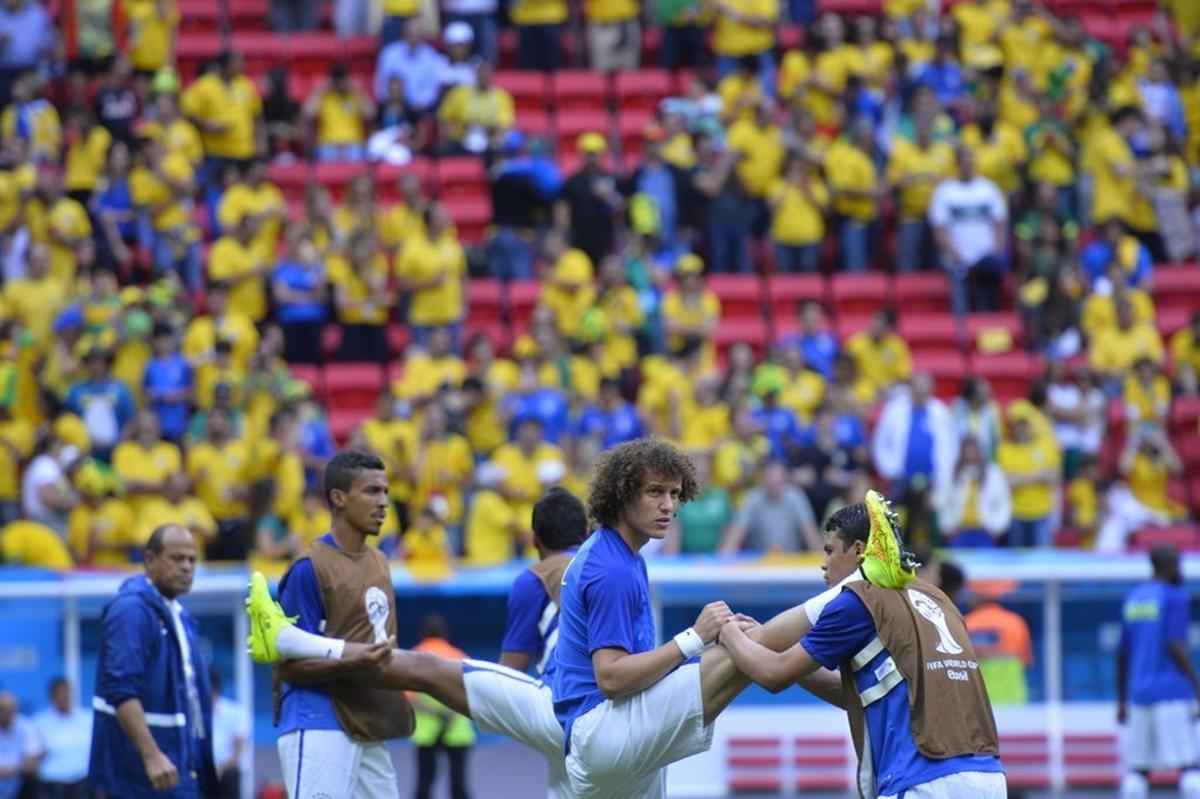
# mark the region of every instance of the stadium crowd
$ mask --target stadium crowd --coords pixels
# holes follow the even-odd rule
[[[0,12],[0,135],[0,341],[0,516],[4,561],[56,567],[127,565],[156,525],[181,520],[204,542],[207,559],[290,558],[329,526],[315,477],[342,440],[378,452],[389,465],[394,506],[380,546],[419,570],[505,562],[528,548],[531,502],[552,484],[583,494],[597,452],[640,435],[663,435],[693,452],[705,491],[681,513],[666,553],[795,552],[819,548],[820,520],[878,483],[895,496],[918,545],[1125,548],[1135,530],[1188,519],[1179,440],[1197,438],[1196,414],[1173,426],[1181,402],[1194,409],[1200,360],[1200,312],[1162,338],[1151,293],[1156,268],[1196,257],[1200,220],[1200,12],[1186,0],[1168,3],[1116,49],[1031,0],[965,0],[935,15],[921,2],[886,0],[882,16],[817,13],[799,43],[780,41],[784,18],[808,22],[809,4],[754,0],[663,4],[645,13],[632,0],[588,0],[581,11],[590,68],[605,71],[639,68],[643,22],[660,29],[663,67],[690,69],[632,137],[600,126],[556,139],[531,128],[496,75],[498,13],[493,2],[446,2],[441,35],[416,0],[386,0],[374,80],[336,62],[305,97],[291,97],[287,67],[249,76],[238,51],[223,52],[190,81],[174,62],[180,14],[172,0],[124,0],[125,35],[83,18],[70,62],[48,11],[33,0],[6,0]],[[954,397],[923,368],[905,324],[922,314],[887,300],[852,325],[818,296],[788,308],[769,343],[720,337],[724,300],[710,274],[874,272],[945,274],[944,311],[955,311],[942,345],[987,353],[1028,350],[1046,369],[1015,396],[996,397],[987,378],[969,373]],[[463,239],[447,206],[405,163],[475,158],[487,171],[493,216],[481,242]],[[565,64],[564,31],[578,22],[566,0],[514,0],[506,13],[519,33],[521,68],[553,71]],[[540,286],[527,319],[480,320],[470,308],[472,276]],[[313,181],[295,201],[272,180],[278,169],[308,158],[323,163],[373,162],[339,197]],[[369,409],[349,416],[325,406],[333,373],[371,370]],[[321,9],[279,0],[271,15],[280,31],[314,27]],[[367,23],[361,3],[336,3],[338,29]],[[970,324],[994,312],[1016,312],[1014,326]],[[397,164],[395,186],[374,178]]]

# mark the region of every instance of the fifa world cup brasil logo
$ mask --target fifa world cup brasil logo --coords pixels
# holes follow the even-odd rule
[[[386,596],[383,591],[376,587],[372,586],[365,592],[364,601],[368,619],[373,629],[374,643],[382,643],[388,641],[387,623],[390,612],[389,604]]]
[[[955,641],[948,628],[945,615],[943,611],[934,600],[925,594],[909,588],[906,593],[914,609],[925,619],[933,624],[937,630],[939,637],[939,642],[936,649],[940,653],[954,655],[963,653],[964,649]]]

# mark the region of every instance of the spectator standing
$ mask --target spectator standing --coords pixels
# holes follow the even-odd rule
[[[88,108],[78,107],[67,113],[64,140],[66,151],[64,157],[64,183],[68,196],[86,209],[90,206],[92,195],[106,166],[112,137],[105,128],[97,124],[94,116]]]
[[[608,150],[608,144],[604,135],[596,132],[588,132],[581,135],[577,142],[577,148],[584,158],[583,166],[563,186],[560,199],[555,209],[555,226],[568,232],[570,245],[586,253],[593,264],[599,263],[614,250],[616,235],[616,216],[625,206],[617,191],[614,177],[602,161]]]
[[[215,799],[239,799],[241,776],[240,765],[242,753],[249,737],[247,711],[235,701],[227,698],[221,694],[222,683],[219,671],[214,666],[210,671],[210,683],[212,694],[213,760],[218,780],[218,792]]]
[[[945,497],[945,504],[939,511],[939,526],[947,543],[952,547],[989,548],[1009,530],[1012,514],[1012,498],[1005,474],[998,465],[988,459],[978,439],[967,436],[962,441],[952,484]]]
[[[737,155],[724,149],[723,143],[714,136],[702,135],[697,141],[697,166],[694,176],[695,189],[701,200],[710,264],[714,272],[728,272],[747,273],[751,271],[749,240],[751,236],[754,208],[734,171],[738,161]]]
[[[474,80],[469,84],[455,86],[444,96],[438,114],[446,140],[442,146],[449,152],[463,152],[477,154],[498,149],[515,121],[514,101],[507,91],[493,83],[493,68],[490,62],[480,60],[474,67]]]
[[[1197,394],[1200,390],[1200,310],[1192,314],[1188,326],[1180,330],[1172,337],[1170,345],[1172,360],[1175,366],[1177,379],[1184,394]]]
[[[972,438],[978,443],[985,461],[991,461],[1002,436],[1002,428],[1000,412],[992,397],[991,386],[985,378],[973,377],[967,379],[964,383],[959,397],[955,399],[952,409],[958,434],[961,439]]]
[[[997,450],[996,458],[1007,479],[1012,492],[1012,523],[1009,531],[1008,547],[1052,547],[1054,538],[1054,521],[1061,475],[1061,453],[1052,436],[1048,439],[1035,428],[1037,411],[1028,402],[1018,401],[1009,406],[1007,413],[1009,429],[1007,438]]]
[[[129,38],[126,46],[133,69],[142,79],[149,79],[156,73],[173,62],[176,45],[175,38],[180,19],[180,12],[175,0],[128,0],[124,4],[124,12],[129,25]]]
[[[770,233],[774,248],[776,270],[787,273],[803,272],[815,274],[820,268],[821,249],[825,233],[824,215],[829,205],[829,192],[813,164],[797,154],[791,154],[782,169],[782,176],[774,181],[766,197],[773,214]]]
[[[287,214],[287,207],[282,191],[269,180],[266,160],[257,158],[250,161],[242,172],[242,178],[227,188],[222,196],[218,209],[218,216],[222,229],[228,232],[233,232],[242,221],[249,221],[253,232],[250,247],[255,258],[261,262],[272,263],[276,260],[282,227]]]
[[[618,380],[604,376],[599,382],[599,397],[596,403],[583,408],[575,423],[576,436],[596,439],[601,451],[641,437],[646,433],[635,405],[622,397]]]
[[[484,61],[495,64],[498,52],[497,45],[497,0],[443,0],[444,20],[448,26],[458,22],[469,26],[472,34],[470,42],[474,56]]]
[[[1136,321],[1130,302],[1124,298],[1118,298],[1115,303],[1116,315],[1116,325],[1097,334],[1090,343],[1089,364],[1102,381],[1108,394],[1115,395],[1120,392],[1125,376],[1138,360],[1146,358],[1155,363],[1162,363],[1165,353],[1161,338],[1156,328],[1149,321]]]
[[[204,503],[217,521],[218,535],[207,551],[208,558],[214,560],[244,560],[250,550],[251,532],[247,527],[251,462],[249,446],[244,439],[234,438],[233,423],[230,412],[220,407],[214,407],[207,415],[204,425],[205,438],[189,448],[186,460],[186,470],[195,486],[197,495]]]
[[[153,329],[154,357],[147,363],[142,381],[144,395],[157,420],[155,434],[159,429],[169,442],[181,443],[186,430],[192,398],[193,382],[193,369],[181,352],[175,330],[168,324],[157,322]]]
[[[1101,223],[1115,217],[1125,224],[1134,224],[1134,209],[1139,193],[1136,181],[1137,167],[1130,143],[1142,130],[1144,121],[1140,111],[1130,105],[1115,109],[1110,116],[1111,125],[1101,127],[1087,147],[1083,163],[1089,170],[1093,182],[1090,220]]]
[[[412,739],[417,748],[417,787],[414,795],[415,799],[430,799],[437,772],[437,754],[444,751],[449,763],[449,783],[451,799],[469,799],[466,771],[469,751],[475,740],[475,730],[471,719],[454,712],[430,696],[423,694],[412,696],[416,721]],[[450,632],[445,619],[434,613],[422,621],[419,642],[413,651],[429,653],[450,661],[462,661],[466,654],[449,642]]]
[[[97,661],[95,711],[89,771],[91,785],[113,796],[144,797],[172,789],[182,795],[214,795],[216,778],[212,756],[212,711],[207,668],[196,622],[178,600],[192,588],[197,553],[191,532],[171,523],[155,530],[145,547],[145,575],[128,578],[102,612],[102,633]],[[154,734],[150,728],[174,732]]]
[[[553,73],[560,68],[562,57],[561,43],[563,27],[568,18],[568,5],[566,0],[514,0],[509,9],[509,15],[518,32],[519,68]]]
[[[132,68],[129,61],[125,55],[119,53],[113,60],[101,83],[95,102],[95,112],[98,120],[108,131],[114,140],[130,145],[134,143],[134,123],[139,113],[139,104],[137,95],[132,84]]]
[[[418,17],[422,5],[420,0],[382,0],[381,7],[383,18],[380,30],[380,46],[385,47],[401,39],[407,27],[422,24]]]
[[[1107,513],[1096,537],[1096,550],[1106,552],[1120,552],[1126,548],[1129,535],[1141,527],[1149,525],[1166,525],[1186,517],[1186,510],[1168,496],[1169,479],[1182,473],[1183,465],[1162,428],[1152,425],[1137,425],[1130,428],[1119,463],[1119,472],[1124,481],[1111,487],[1107,496]]]
[[[475,476],[476,491],[472,498],[470,511],[465,530],[465,557],[473,565],[483,566],[504,564],[518,555],[521,545],[528,542],[528,533],[517,518],[512,505],[501,493],[505,476],[504,469],[490,462],[484,462],[476,469]]]
[[[345,63],[337,62],[331,65],[327,81],[316,88],[305,103],[303,115],[314,127],[317,159],[323,162],[359,162],[365,157],[366,123],[375,116],[375,107],[367,96],[350,78]]]
[[[968,147],[960,146],[956,152],[957,176],[942,182],[935,191],[930,205],[929,218],[934,230],[942,265],[951,278],[953,308],[960,315],[970,311],[994,311],[1000,307],[1000,293],[1003,276],[1008,213],[1006,201],[996,184],[975,172],[975,154]]]
[[[702,343],[701,363],[708,367],[716,364],[716,354],[713,338],[721,317],[721,305],[716,293],[706,286],[703,274],[704,264],[700,257],[690,252],[679,258],[676,264],[675,273],[679,282],[677,287],[669,290],[663,300],[662,314],[668,349],[672,353],[679,352],[691,339]]]
[[[138,228],[142,245],[151,248],[155,273],[177,272],[185,286],[194,292],[200,288],[201,275],[199,232],[191,222],[192,195],[194,188],[194,168],[182,152],[166,154],[161,140],[147,139],[138,143],[135,165],[128,177],[128,189],[131,200],[140,217],[145,220]]]
[[[894,142],[888,165],[887,181],[899,194],[899,205],[897,269],[904,272],[912,272],[932,263],[933,239],[928,220],[930,202],[939,183],[953,175],[954,152],[948,143],[933,138],[933,118],[927,115],[918,115],[915,119],[914,139],[897,138]]]
[[[464,251],[453,230],[448,214],[440,204],[432,203],[424,211],[423,230],[415,232],[397,255],[395,271],[400,280],[401,290],[409,292],[408,319],[414,343],[425,348],[433,329],[445,328],[449,341],[449,349],[457,354],[460,350],[460,329],[464,316],[464,281],[466,277],[466,259]]]
[[[474,34],[472,28],[467,24],[462,22],[456,23],[448,23],[442,33],[442,39],[447,58],[442,78],[443,86],[448,90],[458,86],[475,84],[477,65],[484,60],[472,55],[473,38]]]
[[[285,358],[289,363],[317,364],[322,360],[321,333],[327,317],[326,298],[328,287],[325,270],[315,247],[302,228],[288,229],[288,251],[275,270],[272,284],[277,319],[280,324],[284,338]]]
[[[319,25],[319,3],[315,0],[271,0],[269,10],[269,16],[273,30],[280,33],[298,33],[313,30]]]
[[[726,532],[720,550],[723,554],[734,554],[742,550],[772,553],[816,552],[822,548],[822,542],[812,508],[804,492],[788,483],[786,465],[777,459],[768,462],[763,471],[761,486],[750,491],[745,498],[736,516]]]
[[[1127,771],[1121,784],[1121,799],[1143,799],[1150,794],[1149,775],[1150,770],[1180,769],[1179,793],[1186,798],[1200,790],[1200,745],[1195,728],[1195,704],[1200,693],[1200,679],[1188,653],[1189,597],[1183,581],[1179,552],[1171,546],[1159,546],[1150,552],[1153,579],[1135,588],[1126,598],[1122,608],[1122,634],[1117,653],[1117,723],[1127,727],[1125,761]]]
[[[639,4],[634,0],[587,0],[584,5],[587,27],[588,50],[592,69],[603,72],[612,72],[620,70],[635,70],[639,66],[641,51],[641,28],[639,20]]]
[[[45,7],[34,0],[6,0],[0,8],[0,39],[4,44],[0,57],[0,108],[8,104],[13,85],[20,76],[39,67],[52,53],[56,38],[53,22]]]
[[[774,60],[775,30],[779,22],[780,12],[778,0],[721,0],[715,4],[712,47],[717,56],[718,77],[723,77],[733,71],[739,59],[750,58],[757,60],[759,77],[763,93],[768,96],[773,96],[775,89],[775,65]]]
[[[853,122],[848,135],[836,141],[826,152],[825,169],[833,199],[832,207],[837,220],[841,265],[846,271],[857,272],[865,271],[872,256],[871,248],[872,230],[879,214],[879,202],[885,190],[879,181],[873,159],[874,145],[874,126],[868,118],[860,117]]]
[[[163,492],[169,479],[182,471],[182,457],[177,444],[159,439],[160,430],[158,418],[154,412],[148,409],[142,409],[131,425],[129,435],[115,449],[113,459],[113,469],[122,486],[135,516],[140,516],[143,510]]]
[[[642,161],[630,176],[624,191],[642,195],[653,203],[658,225],[657,236],[660,246],[670,249],[676,245],[680,226],[684,223],[686,177],[678,167],[666,161],[662,155],[665,142],[665,130],[653,124],[645,132],[645,149]]]
[[[70,683],[61,677],[53,679],[49,686],[50,706],[33,716],[32,724],[38,736],[41,756],[37,772],[38,784],[37,799],[89,799],[87,780],[93,722],[92,713],[74,705]]]
[[[120,440],[126,424],[133,419],[136,409],[134,398],[126,386],[112,376],[113,352],[97,342],[87,353],[84,359],[86,378],[71,387],[65,399],[65,407],[85,422],[92,448],[91,453],[102,461],[108,462],[115,447]]]
[[[728,491],[710,481],[712,456],[707,453],[694,453],[691,458],[701,492],[690,502],[681,507],[664,543],[663,554],[712,554],[716,552],[724,539],[726,529],[733,520],[735,510]]]
[[[501,280],[531,278],[533,274],[533,242],[537,228],[548,223],[553,203],[562,185],[562,176],[554,161],[540,154],[526,153],[526,138],[518,131],[510,131],[503,140],[498,158],[490,173],[494,233],[487,246],[488,273]]]
[[[216,241],[209,253],[207,271],[210,282],[229,284],[228,301],[229,309],[256,324],[266,319],[267,307],[264,277],[270,273],[273,266],[254,250],[255,220],[249,216],[243,216],[233,229]]]
[[[441,82],[445,67],[445,58],[434,49],[425,39],[419,24],[411,20],[404,28],[403,38],[384,47],[379,54],[374,81],[374,96],[377,101],[383,101],[387,96],[389,81],[396,77],[402,81],[406,100],[410,108],[418,115],[425,115],[434,109],[441,94]]]
[[[21,477],[22,512],[25,518],[42,524],[65,537],[69,512],[78,500],[68,476],[75,467],[88,446],[86,429],[78,418],[65,416],[59,418],[50,428]],[[79,437],[73,428],[82,428],[83,435]]]
[[[26,717],[18,713],[16,698],[9,691],[0,691],[0,799],[18,799],[24,784],[31,781],[37,770],[39,757],[42,752],[36,729]]]
[[[30,421],[14,413],[15,379],[5,387],[4,395],[0,396],[0,525],[8,524],[21,516],[21,491],[22,465],[26,464],[35,447],[37,431]]]
[[[844,354],[852,358],[857,367],[858,381],[870,390],[868,404],[896,384],[909,379],[912,374],[911,354],[905,341],[896,334],[896,312],[889,307],[875,311],[868,329],[852,336],[846,345]]]
[[[266,132],[267,146],[267,155],[278,158],[296,154],[300,143],[300,133],[299,124],[303,107],[291,95],[289,85],[289,72],[285,66],[275,66],[267,74],[267,90],[263,102],[263,120]],[[298,0],[303,3],[309,0]]]
[[[860,452],[861,448],[841,439],[839,432],[838,418],[832,405],[823,405],[817,409],[810,429],[791,450],[788,461],[793,481],[805,491],[818,520],[826,518],[838,500],[850,494],[865,493],[866,466]]]
[[[705,4],[699,0],[685,0],[685,2],[669,4],[659,4],[662,25],[661,66],[672,71],[684,68],[695,68],[701,66],[707,50],[705,40],[706,22],[710,15]]]
[[[180,524],[191,532],[202,552],[217,538],[217,523],[205,504],[191,493],[191,484],[186,472],[180,471],[169,476],[165,481],[162,493],[149,499],[137,513],[138,527],[134,537],[140,542],[148,541],[155,529],[167,523]]]
[[[953,419],[943,403],[932,395],[932,380],[927,373],[913,374],[908,391],[897,391],[884,407],[872,443],[873,460],[878,474],[892,483],[891,492],[897,495],[910,492],[922,494],[933,507],[940,507],[946,492],[950,489],[958,457],[959,441]]]
[[[266,144],[265,131],[262,125],[262,103],[255,85],[243,72],[242,55],[232,51],[225,51],[218,56],[205,74],[190,85],[181,97],[181,108],[200,132],[205,154],[204,175],[210,219],[217,225],[216,207],[221,191],[221,180],[228,166],[241,166]]]

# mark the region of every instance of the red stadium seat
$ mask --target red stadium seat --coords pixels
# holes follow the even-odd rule
[[[967,358],[958,350],[944,350],[942,351],[933,351],[913,352],[914,370],[928,372],[934,381],[935,393],[940,399],[947,400],[958,395],[968,375]]]
[[[372,415],[372,410],[357,408],[339,408],[329,410],[328,418],[330,431],[339,447],[346,445],[350,437],[358,427]]]
[[[396,165],[380,163],[375,165],[374,172],[377,193],[380,198],[400,195],[401,183],[411,175],[417,177],[424,192],[432,193],[437,185],[437,176],[433,159],[418,157],[406,164]]]
[[[314,166],[312,174],[314,180],[326,189],[335,201],[340,200],[345,194],[350,184],[354,179],[367,174],[367,165],[362,163],[319,163]]]
[[[542,112],[546,110],[549,98],[547,77],[544,73],[523,71],[497,71],[494,75],[495,84],[509,92],[513,99],[519,124],[527,111]]]
[[[969,370],[974,374],[988,380],[998,401],[1003,404],[1018,399],[1027,397],[1030,384],[1042,375],[1045,366],[1040,358],[1023,352],[1014,352],[1001,355],[973,355]]]
[[[645,149],[645,134],[647,129],[654,121],[654,116],[651,112],[641,111],[622,111],[618,117],[618,134],[620,142],[620,151],[623,158],[631,156],[640,157]]]
[[[550,113],[543,111],[532,111],[517,115],[516,127],[528,136],[540,138],[548,142],[552,140],[554,128]]]
[[[1169,339],[1176,333],[1189,325],[1191,316],[1195,313],[1195,309],[1185,307],[1173,307],[1162,309],[1157,309],[1155,317],[1156,326],[1161,336],[1169,343]]]
[[[769,308],[776,330],[787,328],[789,322],[798,318],[799,305],[804,301],[815,300],[826,304],[828,300],[825,279],[818,275],[792,275],[775,273],[767,277],[765,287]]]
[[[830,282],[830,292],[833,305],[837,314],[857,315],[870,314],[890,304],[887,276],[877,273],[849,274],[834,274]]]
[[[1196,432],[1200,421],[1200,396],[1190,395],[1179,395],[1174,400],[1171,406],[1169,421],[1172,436],[1185,436]]]
[[[331,409],[354,409],[371,411],[374,407],[379,394],[384,387],[384,373],[379,363],[334,363],[326,367],[324,374],[326,391]]]
[[[442,158],[437,165],[437,175],[439,187],[439,196],[446,201],[459,198],[478,200],[489,196],[489,189],[486,171],[482,162],[478,157],[460,157]]]
[[[477,244],[483,241],[487,229],[491,223],[492,215],[491,201],[489,195],[478,198],[450,198],[445,204],[447,212],[454,224],[459,238],[465,244]]]
[[[180,27],[179,32],[181,38],[189,34],[199,33],[203,34],[212,33],[219,31],[221,20],[221,10],[220,5],[212,0],[181,0],[178,7],[180,15]]]
[[[1151,291],[1157,312],[1178,308],[1193,312],[1200,309],[1200,265],[1194,264],[1159,267],[1155,269]]]
[[[923,272],[910,274],[900,274],[895,276],[893,288],[893,298],[896,307],[906,314],[924,311],[943,312],[950,311],[950,287],[945,275],[935,272]]]
[[[835,325],[838,339],[844,343],[857,333],[867,330],[873,321],[873,314],[860,314],[850,315],[842,314],[837,316]]]
[[[1200,436],[1195,431],[1175,437],[1173,444],[1188,473],[1195,473],[1200,470]]]
[[[656,110],[660,101],[671,95],[672,85],[670,73],[665,70],[655,70],[651,69],[616,73],[614,88],[616,104],[622,114],[635,110],[648,111],[652,112]]]
[[[527,329],[533,312],[541,296],[541,284],[536,280],[517,280],[509,283],[508,288],[508,297],[512,328],[518,331],[523,331]]]
[[[1130,549],[1142,551],[1147,551],[1157,546],[1170,545],[1181,551],[1190,552],[1200,549],[1200,536],[1195,526],[1185,524],[1160,527],[1152,526],[1142,528],[1136,532],[1129,544]]]
[[[557,112],[570,111],[608,111],[608,88],[606,76],[598,72],[583,70],[560,70],[551,76],[551,94],[553,106]]]
[[[268,166],[267,179],[278,187],[287,201],[303,201],[307,184],[311,178],[312,174],[310,165],[304,162],[278,163],[273,162]]]
[[[756,357],[762,357],[765,352],[767,340],[767,330],[765,322],[760,316],[759,318],[723,319],[719,322],[714,338],[716,347],[720,355],[724,355],[734,345],[740,343],[749,344],[755,353]]]
[[[763,316],[762,305],[761,283],[757,275],[719,274],[712,274],[706,277],[707,287],[715,293],[721,302],[721,319],[753,319],[761,321]]]
[[[500,280],[488,279],[472,279],[467,284],[466,296],[467,300],[469,321],[483,324],[503,321],[506,315],[505,310],[504,284]]]
[[[957,318],[950,313],[909,313],[901,306],[903,313],[898,320],[897,331],[899,335],[908,345],[914,356],[924,352],[944,352],[950,349],[956,349],[959,335]]]

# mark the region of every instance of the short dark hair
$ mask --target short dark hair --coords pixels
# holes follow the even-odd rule
[[[567,490],[561,487],[553,487],[542,496],[534,505],[532,517],[532,525],[534,537],[549,552],[560,552],[581,544],[588,534],[588,520],[587,511],[582,502]]]
[[[596,465],[595,472],[590,486],[588,507],[590,515],[599,526],[613,527],[619,522],[622,512],[637,496],[647,475],[653,475],[666,479],[677,479],[681,481],[680,501],[686,503],[696,496],[698,487],[693,464],[683,453],[667,442],[651,438],[643,438],[622,444],[602,454]]]
[[[1153,547],[1149,555],[1155,577],[1166,578],[1174,577],[1179,570],[1180,556],[1177,548],[1169,544],[1161,544]]]
[[[450,630],[448,622],[441,614],[435,613],[431,613],[423,618],[419,627],[419,638],[423,639],[430,638],[440,638],[444,640],[449,640],[450,636]]]
[[[54,693],[58,691],[60,687],[64,687],[68,685],[68,682],[64,676],[56,676],[48,682],[47,694],[52,697]]]
[[[830,516],[825,525],[825,530],[836,535],[843,542],[843,548],[848,548],[857,541],[861,541],[865,545],[868,540],[870,532],[870,520],[864,503],[853,503],[840,509]]]
[[[963,590],[965,583],[965,574],[962,568],[950,561],[941,561],[938,565],[938,575],[939,587],[946,595],[952,599]]]
[[[357,475],[363,471],[386,471],[383,461],[375,454],[359,450],[345,450],[336,454],[325,467],[322,480],[323,494],[328,504],[332,507],[330,497],[333,490],[348,491]]]

